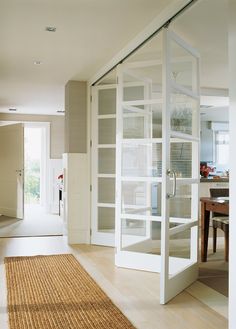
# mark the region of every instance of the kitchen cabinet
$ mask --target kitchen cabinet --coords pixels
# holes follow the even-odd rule
[[[199,193],[199,197],[209,197],[210,195],[210,188],[229,188],[229,180],[227,179],[218,179],[220,180],[213,179],[210,179],[202,181],[200,183]]]

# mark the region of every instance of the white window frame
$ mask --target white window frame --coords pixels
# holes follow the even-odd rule
[[[214,162],[219,165],[226,165],[226,163],[222,163],[219,161],[219,157],[217,145],[218,144],[217,141],[217,135],[222,134],[228,135],[229,137],[229,131],[227,130],[216,130],[213,136],[214,136],[213,138],[214,154]],[[229,145],[229,141],[228,143],[224,143],[222,144]],[[228,157],[229,159],[229,156]]]

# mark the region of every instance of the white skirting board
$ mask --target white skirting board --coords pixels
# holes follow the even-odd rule
[[[88,155],[80,153],[67,153],[63,155],[63,164],[64,186],[63,196],[64,208],[64,222],[67,233],[68,241],[69,244],[86,243],[90,243],[89,220],[89,211],[90,207],[89,202],[90,198],[89,181],[89,174]]]

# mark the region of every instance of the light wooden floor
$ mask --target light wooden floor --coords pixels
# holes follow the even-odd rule
[[[46,212],[40,205],[36,204],[31,205],[25,205],[24,216],[24,220],[20,219],[8,217],[4,215],[0,216],[0,237],[4,237],[33,236],[40,236],[63,235],[63,223],[62,219],[59,215],[46,213]]]
[[[79,245],[71,247],[68,246],[64,237],[40,237],[36,238],[10,238],[0,239],[0,329],[8,329],[6,306],[6,291],[3,260],[5,256],[72,253],[115,303],[137,328],[148,329],[227,329],[227,320],[223,317],[201,302],[186,291],[180,294],[164,307],[159,304],[159,275],[154,273],[123,269],[114,267],[114,248],[83,245]],[[201,284],[198,289],[202,289]]]

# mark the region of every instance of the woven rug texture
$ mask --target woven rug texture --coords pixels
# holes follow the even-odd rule
[[[5,263],[7,283],[7,296],[9,320],[10,329],[76,329],[97,328],[106,329],[121,328],[119,329],[135,328],[83,268],[73,255],[67,254],[60,255],[21,257],[9,257],[5,258]]]

